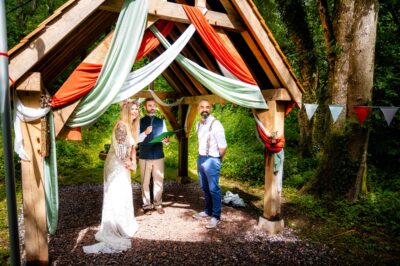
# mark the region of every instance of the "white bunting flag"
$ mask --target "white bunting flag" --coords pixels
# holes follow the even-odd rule
[[[329,107],[332,117],[332,118],[335,123],[338,118],[343,109],[343,106],[339,105],[329,105]]]
[[[399,108],[400,107],[381,107],[383,106],[379,107],[383,114],[388,125],[389,127],[394,116]]]
[[[308,119],[309,119],[310,121],[313,116],[318,107],[318,104],[310,104],[304,103],[304,104],[306,111]]]

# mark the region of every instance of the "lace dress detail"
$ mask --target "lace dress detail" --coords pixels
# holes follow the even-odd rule
[[[104,191],[101,226],[99,230],[95,235],[95,239],[100,242],[90,246],[83,246],[84,253],[114,253],[124,251],[131,247],[131,237],[138,231],[138,225],[134,216],[134,212],[130,171],[124,166],[124,160],[129,159],[132,146],[135,144],[131,134],[128,133],[126,125],[120,121],[115,128],[113,133],[112,144],[106,159],[104,169]]]

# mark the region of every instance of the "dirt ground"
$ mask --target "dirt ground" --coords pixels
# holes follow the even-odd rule
[[[60,188],[60,203],[59,224],[56,234],[49,237],[49,257],[52,265],[227,265],[298,265],[310,264],[325,265],[340,264],[337,260],[333,251],[324,246],[312,244],[308,241],[300,240],[292,230],[286,227],[283,233],[273,236],[268,236],[257,228],[258,217],[255,211],[250,208],[235,208],[224,205],[222,211],[222,222],[218,229],[209,230],[204,227],[208,220],[197,221],[192,218],[192,214],[202,210],[204,198],[197,182],[184,185],[178,184],[173,181],[166,181],[163,196],[165,214],[161,215],[155,212],[150,215],[144,215],[141,207],[141,189],[139,184],[133,184],[135,215],[140,228],[132,240],[132,248],[125,252],[114,254],[104,254],[88,255],[83,252],[82,246],[89,245],[96,243],[94,235],[100,223],[103,191],[103,185],[79,185]]]

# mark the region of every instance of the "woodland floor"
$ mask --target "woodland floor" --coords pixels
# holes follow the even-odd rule
[[[60,203],[59,224],[56,234],[49,239],[49,257],[52,265],[205,265],[297,265],[312,264],[321,265],[344,264],[336,258],[334,251],[325,246],[313,244],[304,240],[300,240],[292,229],[286,227],[283,233],[273,236],[269,236],[257,228],[258,216],[258,211],[252,207],[246,208],[235,208],[224,205],[222,211],[222,222],[218,229],[209,230],[204,227],[208,220],[197,221],[191,217],[194,213],[202,210],[203,200],[202,193],[197,182],[181,185],[173,181],[166,181],[163,195],[165,214],[161,215],[155,212],[150,215],[144,215],[141,207],[141,189],[139,184],[135,183],[133,187],[135,215],[139,225],[139,230],[132,240],[132,248],[125,252],[114,254],[87,255],[83,252],[82,247],[96,243],[94,236],[101,219],[101,213],[103,189],[103,185],[81,185],[67,186],[60,189]]]

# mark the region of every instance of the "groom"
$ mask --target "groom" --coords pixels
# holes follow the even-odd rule
[[[150,143],[151,140],[161,134],[167,131],[165,121],[155,116],[157,104],[153,98],[147,98],[144,103],[144,107],[146,114],[140,121],[139,150],[139,160],[142,189],[143,210],[145,214],[150,215],[153,208],[154,207],[159,214],[164,214],[165,212],[162,206],[162,198],[164,174],[164,161],[163,144],[169,144],[169,137],[164,138],[162,142]],[[151,175],[153,178],[153,196],[154,194],[153,206],[150,197],[150,183]]]

